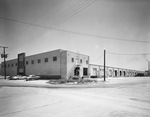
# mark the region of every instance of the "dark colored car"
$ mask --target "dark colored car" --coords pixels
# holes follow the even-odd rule
[[[138,73],[138,74],[134,76],[138,77],[143,77],[145,75],[142,73]]]

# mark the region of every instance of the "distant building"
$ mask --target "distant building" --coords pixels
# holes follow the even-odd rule
[[[144,73],[142,74],[146,73],[144,71],[140,71],[128,69],[115,67],[107,66],[106,65],[105,72],[106,77],[133,77],[137,75],[139,73]],[[95,77],[104,77],[104,67],[105,66],[101,65],[90,64],[89,66],[90,76],[94,78]]]
[[[88,55],[81,54],[73,52],[72,52],[65,50],[59,49],[57,50],[51,51],[33,55],[29,56],[26,56],[25,53],[19,53],[17,59],[10,60],[6,61],[6,69],[7,75],[11,76],[16,75],[28,75],[32,74],[39,75],[43,78],[55,78],[68,79],[71,77],[77,76],[80,77],[104,77],[104,66],[100,65],[98,65],[90,64],[89,57]],[[131,77],[135,76],[139,73],[144,73],[141,71],[133,70],[121,68],[106,66],[106,72],[105,70],[106,77]],[[1,74],[4,75],[4,65],[2,62],[1,67]]]

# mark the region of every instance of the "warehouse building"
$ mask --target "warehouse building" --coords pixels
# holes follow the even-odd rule
[[[65,50],[60,49],[56,50],[43,53],[28,56],[27,57],[25,53],[19,53],[17,59],[6,61],[6,69],[7,75],[11,76],[18,75],[28,75],[33,74],[41,76],[43,78],[55,78],[68,79],[71,77],[77,76],[82,77],[104,77],[104,66],[100,65],[90,64],[89,57],[88,55],[79,54],[79,53],[72,52]],[[141,71],[133,70],[121,68],[106,66],[105,71],[106,77],[132,77],[139,73],[144,73]],[[2,62],[1,67],[1,74],[4,75],[4,66]]]
[[[57,50],[51,51],[39,54],[29,56],[25,56],[25,53],[22,53],[18,54],[18,58],[12,60],[6,61],[6,69],[7,75],[11,76],[19,74],[20,75],[27,75],[34,74],[39,75],[44,78],[60,78],[65,79],[75,75],[77,75],[81,77],[83,76],[88,78],[89,56],[73,52],[72,52],[65,50],[59,49]],[[1,70],[3,76],[4,74],[4,66],[2,62],[2,68]]]
[[[107,66],[105,68],[105,73],[106,77],[133,77],[137,75],[139,73],[145,74],[144,73],[146,72],[142,71],[128,69],[122,68],[113,67]],[[90,76],[93,77],[104,77],[104,66],[100,65],[90,64],[89,66]]]

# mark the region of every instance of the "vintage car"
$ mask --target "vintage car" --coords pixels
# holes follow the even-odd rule
[[[40,78],[40,76],[34,75],[30,75],[26,77],[26,81],[32,80],[36,80]]]
[[[9,80],[22,80],[26,79],[27,76],[17,75],[16,76],[10,77]]]

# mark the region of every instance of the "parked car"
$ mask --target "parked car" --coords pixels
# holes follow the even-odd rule
[[[22,80],[26,79],[27,76],[17,75],[16,76],[10,77],[9,80]]]
[[[0,79],[5,79],[5,76],[0,75]],[[9,79],[10,77],[11,76],[6,76],[6,79]]]
[[[26,77],[26,81],[32,80],[36,80],[40,78],[40,76],[34,75],[30,75]]]
[[[13,76],[8,79],[10,80],[19,80],[20,75],[15,75],[17,76]]]
[[[24,80],[28,77],[26,76],[21,76],[20,75],[19,80]]]
[[[139,73],[134,76],[136,77],[143,77],[144,75],[144,73]]]

